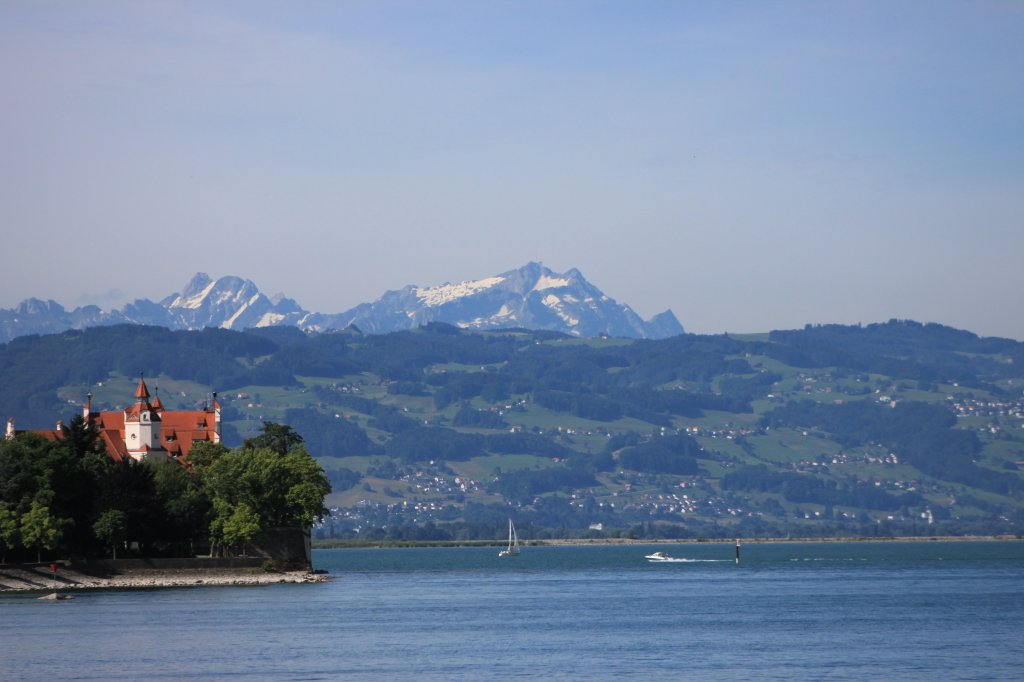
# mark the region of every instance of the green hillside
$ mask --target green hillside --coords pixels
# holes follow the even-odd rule
[[[579,535],[698,536],[1020,533],[1024,516],[1024,344],[934,325],[893,321],[864,327],[831,325],[742,337],[685,335],[659,341],[579,340],[553,333],[516,330],[476,334],[436,323],[410,332],[366,336],[355,330],[311,336],[291,329],[178,332],[130,325],[19,339],[0,347],[0,415],[16,417],[18,428],[46,428],[76,412],[89,390],[96,408],[112,409],[130,402],[135,378],[141,370],[169,409],[192,407],[219,393],[228,446],[256,434],[264,421],[289,423],[333,479],[332,515],[317,532],[318,536],[421,539],[492,537],[512,515],[527,537]]]

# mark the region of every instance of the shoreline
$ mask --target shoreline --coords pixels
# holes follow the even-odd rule
[[[24,593],[28,592],[53,593],[103,590],[217,586],[252,586],[289,583],[294,584],[319,583],[331,580],[327,574],[302,571],[269,572],[259,569],[215,568],[155,569],[134,569],[108,575],[96,575],[61,567],[54,578],[50,571],[42,568],[11,565],[0,565],[0,593]]]
[[[560,540],[550,539],[526,541],[520,540],[520,544],[539,546],[599,545],[604,544],[656,545],[661,544],[733,544],[737,542],[741,544],[804,543],[852,543],[893,542],[919,543],[934,542],[986,542],[1021,541],[1024,537],[1016,535],[974,535],[970,536],[905,536],[883,537],[803,537],[781,538],[772,537],[696,539],[652,539],[648,540],[609,538],[605,539],[572,539]]]
[[[770,537],[738,538],[739,544],[801,543],[856,543],[889,542],[923,543],[930,542],[1004,542],[1024,540],[1024,535],[970,535],[966,536],[902,536],[880,537],[794,537],[788,538]],[[692,544],[736,544],[737,538],[691,538],[667,539],[594,538],[538,539],[530,540],[519,537],[520,546],[658,545],[667,544],[675,545]],[[468,541],[385,541],[336,540],[332,541],[314,541],[313,550],[347,549],[450,547],[504,547],[506,540]]]

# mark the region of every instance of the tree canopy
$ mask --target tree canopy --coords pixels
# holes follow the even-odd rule
[[[323,470],[302,445],[302,437],[288,426],[266,421],[262,434],[235,451],[209,443],[196,443],[187,466],[172,462],[113,462],[98,445],[96,435],[79,417],[70,424],[67,437],[51,442],[30,433],[0,441],[0,555],[40,561],[44,557],[118,555],[118,548],[132,547],[143,555],[177,554],[207,541],[222,553],[250,541],[269,529],[308,526],[325,514],[324,499],[332,488]]]

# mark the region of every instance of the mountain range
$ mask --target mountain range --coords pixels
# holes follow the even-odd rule
[[[354,327],[368,333],[383,333],[411,329],[435,321],[473,330],[519,328],[557,331],[579,337],[668,338],[685,332],[670,309],[645,321],[628,306],[609,298],[574,268],[559,274],[533,261],[520,268],[482,279],[425,287],[412,285],[384,293],[380,298],[340,313],[310,312],[283,295],[266,297],[252,281],[235,276],[224,276],[214,280],[204,273],[197,273],[182,290],[156,302],[140,298],[118,309],[105,310],[93,305],[67,310],[54,300],[27,299],[12,309],[0,309],[0,343],[28,334],[50,334],[67,330],[126,323],[160,326],[175,330],[211,328],[240,329],[286,326],[317,332]]]

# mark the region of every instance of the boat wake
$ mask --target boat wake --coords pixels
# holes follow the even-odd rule
[[[648,558],[648,563],[711,563],[724,562],[729,560],[717,559],[703,559],[681,558],[668,557],[666,558]]]

